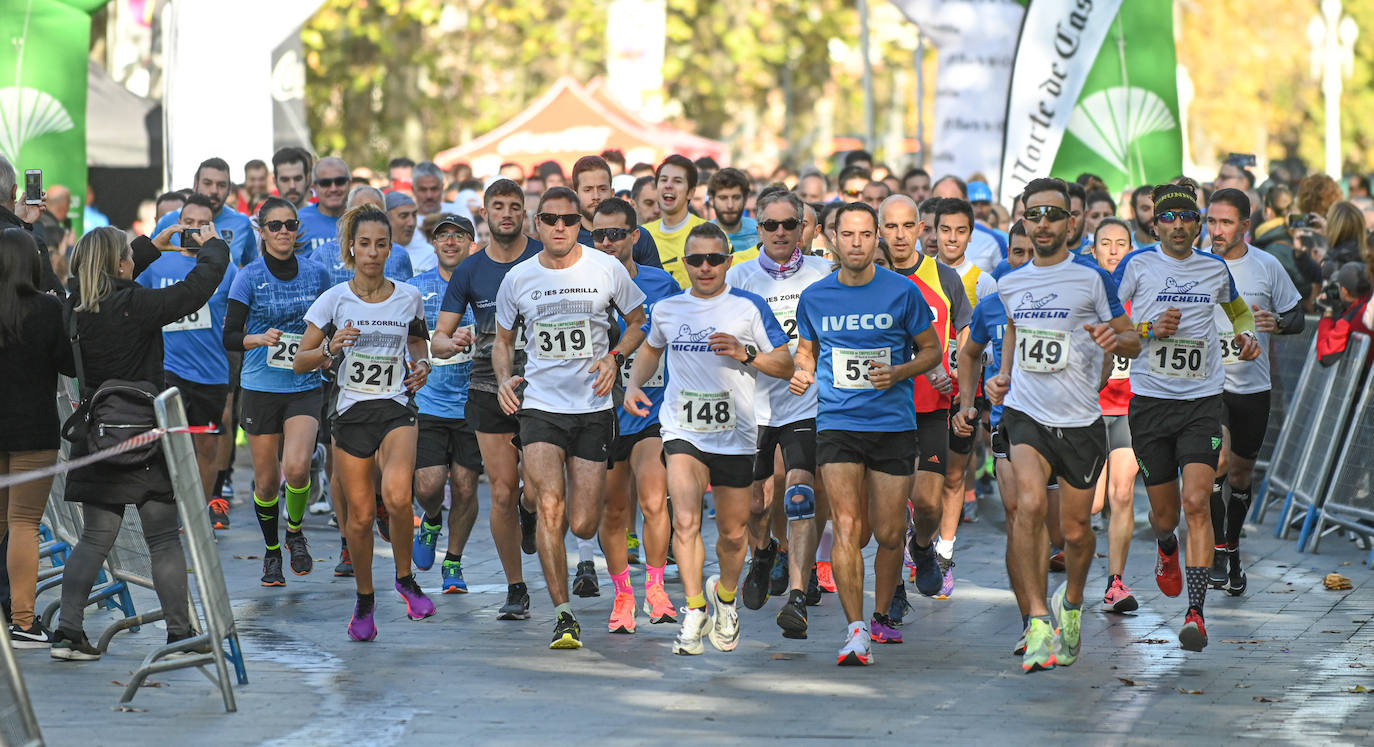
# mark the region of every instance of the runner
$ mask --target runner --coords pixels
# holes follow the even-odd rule
[[[346,282],[353,277],[354,271],[347,266],[339,249],[339,243],[336,236],[318,245],[302,244],[297,254],[312,259],[325,268],[329,275],[331,286]],[[350,210],[363,205],[367,205],[386,211],[387,196],[374,187],[359,185],[349,191],[344,208]],[[389,253],[385,270],[386,276],[395,281],[409,281],[413,274],[409,253],[402,251]],[[387,211],[395,234],[400,230],[398,224],[414,220],[413,199],[407,214],[403,210]],[[391,193],[399,198],[410,199],[403,193]]]
[[[296,256],[299,224],[295,207],[283,198],[268,198],[258,210],[257,221],[263,232],[262,256],[242,268],[231,287],[223,332],[224,347],[231,351],[246,351],[240,376],[242,429],[246,432],[254,467],[253,500],[266,547],[261,585],[285,586],[278,532],[279,510],[278,492],[284,475],[286,484],[287,526],[285,537],[293,573],[304,576],[314,568],[302,526],[310,490],[310,464],[322,410],[321,379],[315,372],[295,373],[291,364],[301,345],[305,324],[303,317],[313,301],[329,287],[326,271],[317,262]]]
[[[646,577],[644,611],[652,623],[677,622],[677,612],[663,586],[671,531],[667,502],[667,477],[663,457],[659,416],[667,370],[660,367],[642,388],[651,401],[647,417],[631,415],[624,406],[617,407],[618,435],[612,443],[606,489],[606,503],[599,532],[600,542],[616,592],[608,630],[613,633],[634,633],[636,628],[636,603],[629,577],[630,547],[627,534],[633,527],[632,495],[636,494],[644,520],[643,545]],[[645,297],[646,318],[652,319],[654,303],[682,292],[667,271],[634,262],[633,251],[637,244],[636,214],[629,202],[611,197],[598,203],[591,233],[597,248],[619,260]],[[621,384],[625,387],[637,353],[630,352],[621,368]]]
[[[525,461],[524,475],[538,508],[538,552],[556,617],[551,649],[581,648],[581,630],[568,602],[568,579],[565,540],[569,527],[578,538],[591,539],[600,524],[609,450],[616,426],[611,393],[625,359],[621,350],[634,351],[643,339],[645,294],[635,286],[621,262],[577,243],[576,231],[582,217],[576,193],[565,187],[552,187],[541,195],[537,213],[542,252],[511,269],[502,280],[496,303],[497,336],[491,352],[500,406],[507,416],[518,416]],[[517,324],[526,329],[528,363],[524,375],[512,375]],[[624,319],[626,332],[613,349],[608,334],[612,311]]]
[[[228,500],[213,497],[219,465],[220,439],[234,437],[223,417],[229,393],[230,366],[223,343],[223,324],[229,293],[238,269],[231,263],[215,293],[202,308],[163,327],[165,386],[178,388],[182,393],[188,424],[193,426],[220,425],[220,433],[192,434],[197,463],[213,526],[219,530],[230,527]],[[199,248],[215,234],[212,202],[204,195],[192,193],[179,214],[181,252],[165,252],[135,280],[148,288],[164,288],[180,283],[196,265]]]
[[[299,210],[309,205],[308,176],[311,170],[311,156],[306,150],[292,145],[278,149],[274,154],[272,160],[274,182],[278,195],[292,204]]]
[[[688,235],[681,262],[690,278],[691,290],[657,302],[646,343],[636,355],[625,394],[625,409],[634,416],[649,417],[655,401],[643,388],[655,377],[666,349],[668,377],[660,417],[670,493],[673,497],[674,551],[687,600],[672,652],[682,655],[702,654],[704,634],[720,652],[733,651],[741,634],[735,600],[747,545],[750,485],[757,433],[754,412],[756,372],[780,378],[791,375],[792,363],[788,339],[764,301],[755,294],[728,286],[725,280],[732,259],[728,238],[715,223],[695,226]],[[700,530],[703,496],[710,486],[718,532],[716,552],[721,571],[702,584],[705,552]]]
[[[222,158],[208,158],[199,164],[194,176],[192,194],[204,195],[209,200],[217,234],[231,247],[231,263],[236,267],[243,267],[258,256],[255,233],[249,218],[225,204],[233,189],[229,166]],[[170,226],[180,223],[180,210],[174,210],[158,219],[153,235],[157,235]],[[174,239],[173,245],[180,247],[180,236]]]
[[[1266,433],[1271,404],[1269,334],[1298,334],[1306,326],[1299,293],[1276,256],[1250,246],[1245,239],[1250,227],[1250,202],[1244,191],[1226,188],[1213,193],[1208,208],[1206,223],[1213,253],[1223,258],[1238,290],[1253,312],[1261,355],[1253,360],[1244,362],[1236,355],[1242,348],[1223,310],[1213,312],[1220,335],[1225,382],[1222,396],[1224,447],[1212,490],[1210,506],[1214,538],[1214,555],[1209,578],[1212,588],[1225,589],[1232,597],[1244,594],[1247,584],[1238,551],[1243,522],[1250,509],[1254,465]]]
[[[1150,520],[1158,541],[1156,583],[1167,596],[1179,596],[1187,578],[1188,608],[1179,638],[1182,648],[1200,652],[1207,644],[1203,608],[1214,547],[1210,517],[1210,489],[1215,477],[1221,443],[1222,394],[1225,378],[1213,306],[1221,305],[1238,337],[1240,361],[1251,361],[1260,355],[1252,310],[1237,291],[1224,259],[1192,248],[1202,228],[1195,191],[1190,186],[1165,184],[1153,190],[1154,219],[1160,244],[1128,254],[1115,271],[1122,299],[1132,302],[1132,314],[1145,341],[1141,359],[1132,365],[1130,379],[1133,396],[1128,409],[1132,440],[1151,504]],[[1181,571],[1176,528],[1181,507],[1188,522],[1188,567]]]
[[[692,284],[680,258],[684,255],[686,238],[694,226],[707,221],[689,212],[689,199],[698,184],[698,173],[696,165],[684,156],[674,154],[667,157],[655,171],[655,193],[660,216],[655,220],[644,224],[643,228],[651,237],[657,246],[663,269],[669,271],[684,290]]]
[[[953,387],[949,356],[941,355],[941,364],[912,379],[913,399],[918,424],[915,435],[919,456],[910,499],[912,522],[910,549],[916,585],[921,594],[934,597],[942,593],[947,573],[952,586],[951,561],[942,563],[934,548],[942,512],[942,498],[949,454],[949,416]],[[918,241],[926,226],[914,202],[904,195],[894,195],[882,204],[880,230],[892,259],[893,271],[914,281],[931,311],[934,329],[942,351],[949,350],[960,337],[966,338],[972,311],[968,295],[956,270],[922,253]],[[899,580],[885,618],[878,619],[886,628],[901,624],[909,607],[903,583]],[[942,200],[930,198],[932,216]],[[933,238],[929,248],[937,246]]]
[[[340,220],[339,241],[356,273],[351,281],[331,287],[313,302],[305,316],[307,327],[292,368],[302,374],[336,363],[332,357],[342,354],[336,373],[338,388],[331,428],[336,449],[336,485],[349,507],[343,525],[353,559],[357,599],[347,633],[356,642],[376,639],[372,527],[375,508],[375,473],[380,472],[382,497],[389,511],[396,573],[395,588],[407,605],[407,616],[416,621],[434,615],[435,607],[419,587],[411,570],[411,491],[418,431],[412,395],[423,386],[432,367],[427,358],[425,311],[420,292],[412,286],[387,279],[383,274],[387,256],[392,251],[390,222],[386,214],[367,205],[345,213]]]
[[[536,517],[520,503],[519,451],[513,440],[519,430],[519,422],[502,411],[496,399],[497,382],[492,367],[492,348],[496,334],[496,299],[501,282],[510,269],[543,249],[541,242],[524,236],[524,193],[511,179],[497,179],[485,191],[482,213],[492,232],[488,247],[464,260],[454,272],[445,295],[431,345],[433,355],[440,360],[451,358],[464,348],[473,346],[473,365],[464,419],[476,429],[481,458],[490,482],[491,502],[490,528],[508,585],[507,599],[497,615],[500,620],[528,620],[530,600],[523,574],[520,552],[535,553]],[[460,321],[470,308],[476,323],[475,339],[472,330],[460,328]],[[513,373],[523,370],[524,353],[516,348]]]
[[[299,218],[302,225],[301,240],[307,249],[313,250],[338,237],[337,223],[344,210],[351,180],[348,164],[338,157],[327,157],[319,160],[314,166],[312,179],[313,193],[317,199],[317,203],[300,208]]]
[[[838,208],[837,229],[840,269],[802,291],[797,311],[799,366],[790,383],[792,393],[802,395],[815,384],[819,397],[817,459],[830,498],[834,537],[832,562],[840,600],[849,625],[846,640],[836,659],[841,666],[875,664],[870,641],[901,642],[900,633],[885,623],[883,613],[898,584],[906,522],[906,506],[918,451],[912,378],[938,366],[943,352],[930,309],[917,287],[893,273],[872,266],[878,243],[878,216],[867,204],[851,203]],[[863,622],[863,549],[871,535],[879,543],[874,565],[876,605],[872,625]]]
[[[1123,613],[1137,610],[1138,604],[1131,588],[1124,583],[1123,577],[1135,525],[1134,498],[1136,479],[1139,471],[1131,441],[1128,414],[1131,397],[1130,374],[1133,363],[1131,358],[1114,353],[1108,381],[1099,393],[1099,402],[1107,430],[1108,458],[1097,487],[1094,508],[1100,510],[1104,504],[1110,507],[1110,518],[1108,526],[1108,579],[1102,605],[1104,611]],[[1100,220],[1094,235],[1093,253],[1097,264],[1109,273],[1114,272],[1124,257],[1132,251],[1130,226],[1120,219],[1108,217]],[[1124,306],[1129,314],[1131,308],[1128,302]]]
[[[713,174],[708,184],[708,196],[715,215],[713,222],[722,227],[730,241],[732,253],[742,253],[735,261],[739,263],[757,256],[757,248],[761,240],[756,219],[745,214],[746,206],[752,191],[752,185],[747,174],[735,168],[724,168]],[[756,205],[753,211],[755,215],[761,214]]]
[[[424,515],[411,552],[418,570],[429,570],[434,564],[438,537],[443,527],[442,511],[446,485],[450,487],[450,506],[447,547],[441,566],[443,593],[467,593],[467,585],[462,572],[462,555],[478,514],[477,484],[482,465],[475,431],[464,416],[473,359],[469,349],[445,360],[432,360],[433,371],[416,395],[419,435],[416,453],[414,493]],[[421,293],[428,329],[435,329],[443,298],[455,269],[467,258],[475,233],[470,220],[450,213],[439,217],[429,228],[428,238],[437,253],[436,267],[407,281]],[[470,310],[464,313],[459,325],[473,332],[475,322]]]
[[[1029,672],[1074,664],[1081,647],[1081,610],[1084,584],[1094,556],[1095,537],[1089,525],[1094,488],[1106,458],[1106,434],[1097,394],[1111,364],[1102,352],[1120,351],[1129,358],[1139,353],[1139,339],[1117,298],[1109,275],[1103,270],[1074,260],[1065,241],[1071,228],[1068,188],[1061,179],[1034,179],[1023,190],[1024,220],[1036,254],[1033,260],[998,280],[998,294],[1008,313],[999,373],[987,383],[991,401],[1005,401],[1002,416],[1016,478],[1017,504],[1013,537],[1018,561],[1029,559],[1019,570],[1030,617],[1022,669]],[[1060,488],[1060,521],[1065,539],[1067,580],[1055,592],[1051,605],[1056,623],[1052,623],[1045,603],[1048,569],[1044,527],[1048,506],[1046,482],[1057,476]],[[970,433],[978,412],[974,405],[975,369],[962,372],[959,428]]]
[[[597,243],[591,235],[595,212],[601,201],[612,197],[611,184],[612,178],[610,165],[602,157],[589,155],[578,159],[573,168],[571,176],[572,188],[577,194],[581,202],[582,219],[577,241],[584,246],[593,246]],[[633,263],[645,266],[661,267],[658,249],[648,231],[638,231],[639,236],[634,245]]]
[[[755,413],[758,426],[757,451],[754,459],[750,530],[753,557],[742,587],[743,603],[750,609],[760,609],[770,594],[770,576],[779,552],[777,542],[770,540],[769,518],[773,509],[773,492],[766,483],[774,477],[775,451],[782,452],[784,472],[775,479],[785,480],[782,507],[787,519],[785,565],[788,599],[776,619],[786,638],[806,638],[807,632],[806,593],[815,562],[817,501],[815,486],[816,441],[815,422],[817,399],[814,389],[799,397],[790,392],[790,381],[766,376],[758,380]],[[756,207],[764,243],[757,259],[733,265],[727,276],[728,285],[762,296],[789,339],[789,350],[797,344],[797,305],[803,290],[831,273],[831,263],[802,253],[800,244],[804,206],[794,192],[778,190],[762,193]],[[827,513],[821,510],[822,524]]]

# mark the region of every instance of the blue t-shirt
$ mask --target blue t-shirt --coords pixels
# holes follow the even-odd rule
[[[993,239],[998,246],[1000,252],[1003,259],[1007,258],[1009,239],[1009,235],[999,230],[991,228],[980,223],[974,222],[974,230],[979,231],[988,235]]]
[[[653,306],[659,301],[683,291],[670,274],[660,268],[637,265],[638,274],[632,280],[645,296],[646,326],[651,322]],[[634,435],[659,422],[659,412],[663,399],[667,376],[665,352],[660,365],[664,366],[664,386],[646,386],[642,389],[652,402],[648,416],[640,417],[628,413],[623,406],[616,408],[620,435]],[[626,364],[621,373],[622,384],[628,381],[628,372],[633,364],[634,353],[627,357]],[[617,314],[616,318],[623,334],[625,330],[625,320]]]
[[[248,217],[224,206],[213,221],[219,235],[230,247],[230,256],[233,266],[242,267],[259,257],[258,238]],[[169,226],[179,222],[181,211],[177,210],[164,215],[157,223],[152,236],[155,236]],[[171,238],[171,244],[180,248],[180,233]]]
[[[259,257],[241,270],[232,285],[228,298],[245,304],[249,309],[245,327],[246,334],[259,334],[273,328],[283,331],[283,339],[277,345],[254,348],[245,352],[241,377],[242,388],[260,392],[285,393],[308,391],[322,385],[318,371],[296,375],[290,367],[299,343],[299,337],[306,329],[305,314],[318,296],[330,287],[326,271],[317,262],[297,256],[298,274],[290,281],[279,280],[269,271],[263,258]]]
[[[311,259],[324,267],[329,276],[331,286],[350,280],[354,277],[354,270],[347,268],[344,264],[337,239],[333,239],[313,248],[308,244],[297,251],[297,256]],[[408,254],[403,247],[393,245],[384,268],[384,275],[391,280],[399,282],[408,282],[413,276],[412,265]]]
[[[656,243],[648,231],[641,228],[639,232],[639,237],[633,248],[632,258],[635,263],[642,266],[648,266],[661,269],[661,262]],[[590,231],[584,228],[579,228],[578,242],[586,246],[596,248]]]
[[[758,227],[756,219],[742,215],[738,232],[727,232],[727,236],[730,242],[732,253],[744,251],[755,248],[759,244]]]
[[[819,343],[815,386],[819,387],[818,431],[901,432],[915,429],[914,384],[909,377],[884,390],[875,390],[868,381],[866,361],[880,358],[878,352],[886,348],[890,365],[907,362],[913,357],[913,338],[932,326],[932,314],[918,287],[905,276],[877,267],[873,279],[864,286],[845,286],[834,272],[802,291],[797,310],[798,336]]]
[[[997,293],[988,293],[975,308],[970,325],[969,341],[986,346],[984,354],[984,381],[998,374],[1000,370],[1003,340],[1007,322],[1005,306]],[[1003,406],[997,403],[991,407],[990,424],[994,428],[1000,423]]]
[[[415,398],[420,413],[448,419],[464,419],[472,366],[469,352],[469,356],[456,356],[446,361],[430,359],[434,366],[425,385],[416,394]],[[405,281],[419,290],[424,304],[426,323],[431,332],[436,328],[441,306],[449,283],[437,267]],[[459,323],[460,327],[475,324],[472,312],[468,308]]]
[[[185,380],[208,385],[229,385],[229,367],[222,336],[223,326],[230,290],[238,271],[231,263],[215,293],[202,308],[164,327],[164,369]],[[142,286],[155,289],[167,287],[182,281],[197,264],[197,259],[177,252],[165,252],[135,279]]]
[[[301,238],[305,243],[305,249],[313,250],[330,241],[337,241],[337,228],[338,218],[325,215],[319,209],[317,204],[311,204],[299,210],[298,217],[301,224]]]
[[[527,239],[526,250],[512,263],[502,263],[492,260],[486,249],[468,257],[455,269],[445,293],[440,311],[465,314],[470,307],[476,326],[473,356],[472,385],[480,391],[496,392],[497,386],[491,362],[491,349],[496,337],[496,298],[502,282],[509,270],[543,250],[543,244],[535,239]],[[524,352],[518,348],[515,352],[515,370],[523,370]]]

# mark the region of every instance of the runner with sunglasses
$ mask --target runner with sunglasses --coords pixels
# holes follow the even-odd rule
[[[667,374],[663,359],[642,389],[651,399],[648,414],[642,417],[629,413],[623,405],[617,408],[618,432],[611,448],[606,489],[606,502],[598,536],[616,593],[608,628],[611,633],[635,633],[636,601],[629,577],[629,546],[627,533],[633,522],[631,496],[636,494],[644,520],[643,545],[646,577],[644,610],[651,623],[677,622],[678,614],[663,586],[671,533],[667,501],[667,473],[662,457],[662,442],[659,417]],[[633,253],[638,245],[635,209],[626,201],[609,197],[598,204],[589,234],[596,248],[620,260],[637,287],[645,294],[645,316],[651,320],[655,303],[682,292],[667,271],[634,262]],[[626,387],[637,352],[629,352],[621,369],[621,384]]]
[[[1222,441],[1222,393],[1226,376],[1214,307],[1221,306],[1240,342],[1238,358],[1247,362],[1260,356],[1254,316],[1246,300],[1240,296],[1224,258],[1193,249],[1202,225],[1195,192],[1190,186],[1165,184],[1153,191],[1155,229],[1160,244],[1130,253],[1114,271],[1122,301],[1130,301],[1140,336],[1144,338],[1143,351],[1131,367],[1130,382],[1133,395],[1129,408],[1132,441],[1151,504],[1150,520],[1158,541],[1156,582],[1167,597],[1180,595],[1187,581],[1188,607],[1179,638],[1182,648],[1200,652],[1207,644],[1203,608],[1214,547],[1209,501]],[[1187,568],[1181,570],[1176,530],[1181,507],[1188,524]]]
[[[531,600],[523,576],[521,552],[535,553],[536,518],[520,502],[519,450],[514,441],[520,423],[502,410],[497,399],[497,380],[492,365],[492,348],[497,334],[496,301],[503,278],[514,267],[543,251],[543,244],[524,235],[524,192],[514,181],[504,178],[495,181],[485,190],[482,214],[492,235],[487,247],[458,264],[447,287],[430,348],[435,358],[445,360],[472,346],[473,364],[464,419],[475,428],[482,461],[490,481],[491,503],[490,529],[508,586],[506,602],[497,613],[500,620],[528,620]],[[523,371],[525,358],[522,346],[516,345],[510,373],[515,376]],[[475,330],[459,325],[470,307],[476,326]]]
[[[811,578],[818,538],[817,527],[818,504],[815,486],[817,393],[812,389],[800,397],[790,392],[788,380],[762,376],[758,381],[755,413],[759,431],[753,469],[753,499],[751,504],[750,533],[753,556],[742,587],[743,604],[750,609],[760,609],[769,597],[772,567],[779,551],[777,541],[770,539],[770,519],[774,497],[770,479],[778,480],[784,514],[788,520],[786,564],[789,597],[775,619],[787,638],[807,637],[806,591]],[[797,308],[802,291],[831,273],[831,262],[802,254],[800,244],[803,204],[793,191],[766,191],[758,200],[759,230],[764,242],[756,259],[741,263],[737,255],[727,276],[728,285],[762,296],[788,336],[790,350],[797,346]],[[775,476],[775,452],[781,450],[784,470]],[[829,512],[820,506],[821,525]]]
[[[351,182],[349,166],[342,159],[335,157],[327,157],[319,160],[314,166],[312,180],[312,190],[317,199],[317,203],[300,208],[299,219],[302,225],[301,239],[305,248],[312,251],[337,238],[337,226],[339,218],[346,210],[346,202],[349,192],[348,186]]]
[[[492,350],[492,366],[499,385],[497,396],[504,414],[518,418],[527,490],[538,505],[538,552],[556,618],[550,649],[581,648],[581,629],[569,605],[566,538],[569,527],[579,539],[592,539],[601,523],[607,463],[617,426],[611,392],[624,362],[623,351],[634,351],[644,339],[644,296],[619,260],[576,242],[582,215],[576,193],[565,187],[554,187],[541,194],[536,214],[543,251],[511,269],[502,281],[496,300],[497,335]],[[523,375],[512,374],[517,324],[525,326],[527,363]],[[613,313],[624,320],[625,332],[613,349],[609,334]]]
[[[385,278],[386,255],[393,250],[388,215],[368,205],[347,212],[340,219],[340,242],[347,263],[356,269],[350,281],[331,287],[312,303],[304,318],[308,326],[292,366],[298,374],[336,365],[337,392],[331,426],[335,449],[337,487],[348,507],[342,522],[353,560],[357,599],[347,632],[354,641],[372,641],[377,635],[373,578],[373,527],[377,474],[390,518],[396,589],[406,603],[408,618],[418,621],[434,614],[435,606],[419,587],[411,569],[411,500],[418,428],[413,398],[432,370],[426,344],[428,333],[423,300],[417,288]]]
[[[729,286],[725,279],[732,260],[728,238],[716,224],[703,223],[690,231],[681,263],[690,277],[691,291],[662,299],[655,305],[646,343],[636,355],[625,394],[625,410],[638,417],[649,417],[654,401],[643,389],[657,373],[661,357],[667,356],[668,377],[660,414],[669,489],[673,498],[674,552],[687,600],[679,632],[672,646],[674,654],[697,655],[704,652],[703,635],[722,653],[736,649],[740,633],[736,597],[748,542],[749,501],[757,436],[755,410],[757,372],[780,378],[791,376],[793,366],[787,336],[765,302],[758,295]],[[708,488],[712,491],[718,534],[716,551],[721,573],[702,582],[706,553],[701,536],[702,499]]]
[[[329,273],[332,285],[346,282],[353,277],[354,271],[347,266],[340,251],[337,236],[313,248],[307,244],[300,252],[320,263]],[[368,205],[385,211],[385,198],[381,191],[371,186],[361,185],[355,187],[349,192],[345,205],[347,211],[363,205]],[[411,262],[408,253],[403,250],[389,253],[385,270],[386,277],[396,281],[408,281],[413,275]],[[297,223],[297,228],[304,224]]]
[[[266,199],[257,214],[258,225],[263,227],[261,256],[240,270],[230,291],[223,334],[224,347],[231,351],[245,351],[241,376],[241,426],[247,434],[254,467],[253,500],[266,547],[261,583],[265,586],[285,586],[278,532],[280,484],[286,477],[287,529],[285,537],[293,573],[303,576],[313,569],[313,561],[301,528],[311,487],[310,466],[323,405],[320,376],[317,372],[294,373],[293,364],[305,331],[304,315],[313,301],[330,286],[326,271],[317,262],[297,255],[298,232],[289,226],[298,219],[296,209],[289,201],[275,197]],[[275,232],[265,227],[270,223],[280,227]]]
[[[872,265],[878,244],[878,215],[869,205],[851,202],[839,208],[836,222],[840,268],[803,291],[797,308],[798,364],[789,387],[799,397],[814,386],[818,389],[817,460],[829,496],[834,534],[832,561],[838,593],[848,625],[845,644],[838,652],[837,664],[849,666],[875,664],[871,646],[873,628],[863,619],[864,562],[861,552],[871,536],[879,546],[874,561],[874,610],[886,610],[899,580],[907,521],[906,507],[917,457],[916,418],[911,379],[939,365],[943,354],[930,310],[917,287],[903,276]]]
[[[1084,585],[1095,555],[1095,537],[1090,524],[1095,487],[1107,455],[1106,431],[1097,395],[1111,367],[1110,353],[1118,350],[1128,358],[1139,353],[1139,338],[1116,296],[1114,284],[1105,270],[1077,259],[1065,242],[1072,226],[1069,189],[1060,179],[1033,179],[1023,193],[1024,219],[1036,257],[998,279],[998,296],[1008,312],[999,373],[986,383],[990,400],[1003,403],[1002,419],[1016,476],[1015,526],[1011,536],[1018,559],[1027,559],[1019,574],[1030,617],[1022,669],[1027,673],[1075,663],[1081,646],[1081,623]],[[1059,521],[1065,540],[1067,580],[1055,592],[1048,608],[1045,603],[1048,570],[1046,519],[1049,509],[1046,482],[1057,476],[1060,489]],[[958,432],[972,434],[979,411],[974,404],[978,369],[960,370],[960,410],[954,419]]]

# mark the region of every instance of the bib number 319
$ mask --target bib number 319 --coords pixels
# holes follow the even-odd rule
[[[560,360],[588,358],[592,356],[590,325],[588,321],[584,319],[575,321],[557,322],[534,322],[535,337],[534,346],[536,356],[541,359],[555,359]]]

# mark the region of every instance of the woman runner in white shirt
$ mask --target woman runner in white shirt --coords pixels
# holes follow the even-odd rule
[[[293,366],[298,373],[333,364],[333,356],[343,356],[337,364],[338,393],[332,418],[336,471],[348,509],[341,514],[354,564],[357,601],[347,634],[356,641],[371,641],[378,633],[373,617],[375,598],[372,575],[373,524],[375,513],[373,472],[380,469],[382,499],[388,510],[396,571],[395,588],[406,601],[408,617],[417,620],[434,615],[435,607],[417,585],[411,569],[411,489],[418,433],[412,394],[423,386],[432,367],[427,358],[427,332],[422,296],[413,286],[388,280],[383,273],[392,245],[388,215],[371,206],[359,206],[340,218],[339,239],[344,265],[354,270],[353,278],[326,291],[312,304],[305,316],[307,327]]]

